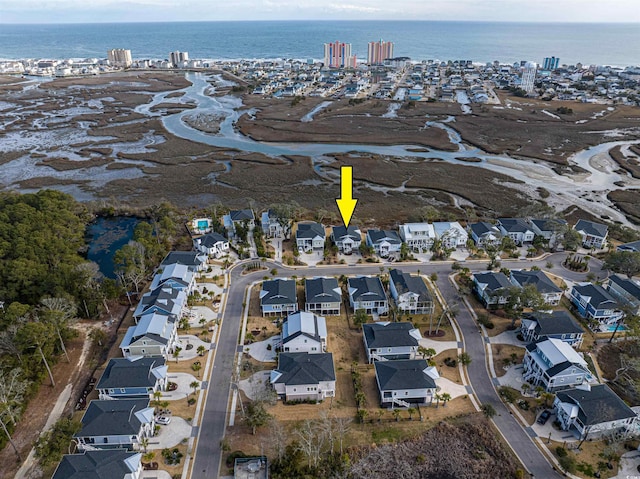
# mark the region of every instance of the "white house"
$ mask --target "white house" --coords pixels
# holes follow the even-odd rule
[[[354,250],[358,250],[362,242],[362,233],[356,226],[350,225],[349,227],[341,226],[334,226],[332,229],[331,239],[336,245],[341,253],[346,254],[351,254]]]
[[[130,450],[139,450],[141,438],[149,438],[153,435],[155,425],[154,408],[149,406],[149,399],[97,400],[91,401],[81,420],[81,429],[73,436],[78,442],[78,450],[83,451],[93,448],[106,449],[122,448]]]
[[[551,281],[545,273],[539,270],[533,270],[529,271],[525,270],[511,270],[510,275],[510,280],[513,285],[521,288],[529,284],[534,285],[536,289],[541,295],[547,305],[554,306],[559,304],[562,296],[563,291]]]
[[[582,243],[585,248],[593,248],[600,249],[605,247],[607,235],[608,235],[608,228],[606,225],[585,220],[580,220],[574,225],[574,229],[582,236]]]
[[[348,278],[348,289],[350,304],[351,308],[355,311],[362,309],[368,314],[387,314],[389,309],[389,304],[381,280],[376,277],[371,277],[362,276],[354,278]]]
[[[498,226],[503,236],[508,236],[514,241],[516,245],[521,245],[533,242],[535,235],[532,227],[522,218],[499,218],[497,227]]]
[[[214,258],[220,258],[229,254],[230,247],[229,242],[225,237],[218,233],[209,233],[203,236],[193,239],[193,242],[195,249]]]
[[[385,258],[392,254],[400,252],[402,241],[396,232],[391,230],[373,230],[371,229],[367,231],[366,238],[366,244],[374,249],[374,252],[381,257]]]
[[[499,228],[492,224],[485,222],[472,223],[468,226],[471,232],[471,236],[477,247],[482,248],[489,246],[498,246],[501,244],[503,236]]]
[[[270,381],[279,397],[287,401],[297,401],[310,400],[321,401],[327,398],[335,396],[336,379],[332,353],[309,354],[305,353],[289,353],[283,352],[278,355],[278,368],[270,373]]]
[[[297,312],[289,315],[283,324],[282,329],[282,338],[280,346],[282,351],[287,352],[305,352],[314,354],[326,352],[327,340],[327,330],[325,318],[310,312]]]
[[[434,369],[429,366],[426,360],[422,359],[409,360],[375,361],[374,365],[381,406],[386,407],[406,407],[412,404],[431,404],[437,389],[435,380],[438,376]]]
[[[436,236],[442,243],[443,247],[450,249],[467,246],[468,235],[467,231],[457,222],[433,222],[433,228]]]
[[[384,360],[415,359],[421,337],[420,331],[413,326],[410,322],[379,322],[363,324],[363,338],[369,364],[376,360]]]
[[[404,312],[415,314],[432,314],[434,307],[433,299],[425,284],[423,279],[419,276],[414,276],[393,268],[390,272],[389,290],[398,310]]]
[[[424,252],[429,251],[433,244],[436,237],[434,226],[428,223],[408,223],[400,226],[399,231],[400,237],[405,244],[413,251],[418,252]]]
[[[523,380],[537,386],[542,386],[546,391],[550,392],[595,381],[587,366],[586,362],[569,344],[558,339],[551,338],[527,345],[523,363],[524,369]]]
[[[326,236],[324,225],[317,223],[299,223],[297,226],[295,235],[297,248],[301,252],[309,253],[315,250],[323,250],[324,248]]]
[[[638,434],[638,418],[635,412],[605,384],[583,385],[575,388],[558,391],[554,403],[554,409],[562,430],[573,432],[580,439],[596,439],[606,436],[614,436],[625,438]]]

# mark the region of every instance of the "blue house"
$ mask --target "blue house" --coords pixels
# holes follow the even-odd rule
[[[621,319],[624,314],[618,309],[618,304],[612,295],[601,286],[588,283],[577,283],[571,290],[570,298],[572,303],[576,308],[579,314],[586,319],[595,323],[595,327],[601,330],[607,331]]]
[[[138,399],[149,398],[155,391],[165,391],[167,384],[167,368],[165,357],[135,357],[131,358],[111,358],[96,387],[100,400],[117,399]]]

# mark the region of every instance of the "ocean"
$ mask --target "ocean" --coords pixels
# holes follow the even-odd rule
[[[253,21],[249,22],[206,22],[20,25],[0,23],[0,59],[47,58],[51,59],[106,57],[107,50],[113,48],[131,49],[133,58],[167,59],[170,51],[188,51],[191,58],[210,59],[271,58],[322,59],[324,43],[338,40],[352,44],[352,51],[360,58],[366,60],[367,42],[382,39],[395,42],[394,56],[407,56],[414,60],[471,60],[475,62],[532,60],[542,64],[544,56],[560,57],[560,63],[572,64],[576,63],[619,66],[640,65],[640,24],[589,24],[393,21]]]

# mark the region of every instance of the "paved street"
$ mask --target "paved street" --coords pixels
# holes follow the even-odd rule
[[[232,269],[225,313],[222,324],[203,417],[200,429],[192,476],[195,479],[208,479],[217,476],[222,456],[219,442],[224,436],[230,392],[230,380],[237,350],[242,317],[245,289],[251,282],[259,280],[264,274],[263,270],[242,276],[242,264]],[[494,418],[494,422],[531,474],[537,478],[560,477],[552,468],[532,441],[531,437],[516,420],[500,400],[493,386],[485,361],[484,340],[469,311],[461,306],[457,318],[465,345],[465,349],[472,358],[468,373],[472,387],[480,402],[492,404],[498,413]],[[266,262],[267,268],[278,268],[278,277],[301,276],[338,276],[342,274],[379,274],[381,264],[368,265],[292,268],[284,268],[278,263]],[[387,265],[409,272],[419,272],[426,275],[438,274],[437,284],[445,300],[450,304],[459,302],[459,295],[447,277],[451,272],[451,263],[394,264]],[[554,266],[548,270],[572,281],[585,281],[586,274],[571,272],[560,266],[565,254],[556,254],[539,261],[522,260],[503,261],[502,266],[509,268],[529,268],[534,265],[544,269],[549,261]],[[484,262],[465,263],[473,271],[482,271],[486,267]],[[596,260],[591,260],[592,271],[601,278],[605,276]]]

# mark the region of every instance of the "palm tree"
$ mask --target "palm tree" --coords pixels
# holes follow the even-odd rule
[[[181,347],[176,347],[173,353],[172,354],[176,361],[177,364],[178,362],[180,353],[182,349]]]
[[[147,453],[147,448],[149,444],[149,439],[146,437],[142,437],[140,440],[140,445],[143,449],[145,454]]]
[[[419,346],[417,350],[418,354],[420,354],[423,358],[424,359],[430,359],[434,356],[436,355],[436,350],[433,348],[427,348],[423,346]]]
[[[190,384],[190,386],[193,390],[193,394],[195,395],[197,391],[198,387],[199,389],[200,383],[197,381],[192,381]]]
[[[412,416],[416,411],[416,409],[412,407],[409,407],[407,410],[407,411],[409,415],[409,420],[412,420]]]
[[[357,393],[356,392],[355,398],[356,404],[358,408],[362,408],[366,403],[366,398],[365,394],[361,391]]]
[[[397,422],[398,422],[401,414],[399,409],[393,409],[392,413],[396,421]]]
[[[446,407],[446,403],[452,399],[451,395],[448,393],[442,393],[440,396],[440,397],[443,402],[443,407]]]
[[[196,362],[192,364],[191,368],[195,373],[196,371],[199,379],[199,371],[200,371],[202,367],[200,363],[198,362]]]
[[[156,408],[156,412],[157,414],[157,409],[160,405],[160,399],[162,395],[162,392],[160,391],[154,391],[153,395],[154,399],[154,404]]]
[[[490,404],[483,404],[481,408],[485,416],[489,419],[490,419],[495,416],[497,412],[496,411],[494,407]]]
[[[378,421],[380,423],[383,416],[384,416],[385,412],[385,411],[381,409],[377,411]]]
[[[206,350],[205,346],[204,345],[200,345],[199,347],[198,345],[197,351],[199,355],[199,356],[203,356]]]
[[[434,396],[436,400],[436,408],[439,408],[439,403],[442,398],[440,394],[438,393],[434,394]]]

